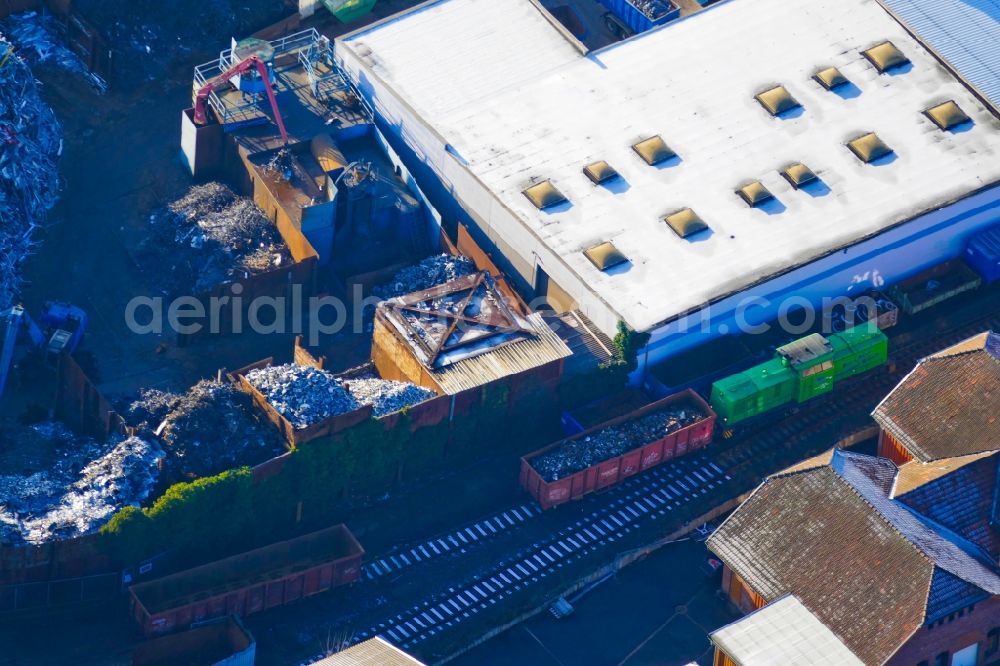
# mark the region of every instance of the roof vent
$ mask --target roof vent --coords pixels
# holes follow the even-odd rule
[[[708,225],[689,207],[668,215],[663,218],[667,224],[680,238],[687,238],[695,234],[708,229]]]
[[[605,161],[599,161],[586,166],[583,170],[584,174],[595,184],[602,184],[619,176],[618,172]]]
[[[854,154],[866,164],[885,156],[893,153],[892,149],[888,146],[874,133],[867,133],[856,138],[848,142],[847,145]]]
[[[901,66],[910,62],[908,58],[889,41],[887,41],[861,52],[869,60],[879,73],[883,73],[893,68]]]
[[[528,188],[523,190],[523,194],[540,210],[566,202],[567,200],[563,194],[552,184],[550,180],[545,180]]]
[[[780,85],[758,93],[755,98],[773,117],[790,110],[801,106],[791,95],[784,86]]]
[[[659,135],[657,135],[641,141],[632,146],[636,153],[640,155],[645,162],[650,165],[655,165],[672,158],[676,156],[676,153],[670,149]]]
[[[948,130],[956,126],[969,122],[971,118],[952,100],[926,109],[923,113],[942,130]]]
[[[798,189],[807,184],[817,180],[817,177],[808,167],[801,163],[795,163],[780,171],[781,174],[789,183],[794,189]]]
[[[603,242],[584,251],[585,255],[598,270],[605,271],[613,267],[628,261],[626,257],[610,242]]]
[[[750,207],[756,207],[774,198],[767,188],[759,181],[753,181],[737,189],[736,192]]]
[[[827,90],[831,90],[837,87],[845,84],[849,82],[847,78],[835,67],[829,67],[820,70],[812,77],[823,87]]]

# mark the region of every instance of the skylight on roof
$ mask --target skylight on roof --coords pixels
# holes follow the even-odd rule
[[[563,203],[567,201],[565,197],[548,179],[523,190],[523,194],[540,210]]]
[[[754,207],[758,206],[773,198],[773,196],[767,188],[759,181],[754,181],[737,189],[736,192],[749,206]]]
[[[889,70],[906,64],[910,62],[908,58],[898,49],[889,40],[862,52],[865,57],[869,60],[879,73],[883,73]]]
[[[681,238],[687,238],[695,234],[708,229],[708,225],[689,207],[668,215],[663,218],[669,227]]]
[[[583,170],[584,174],[595,184],[602,184],[619,176],[618,172],[605,161],[599,161],[586,166]]]
[[[888,146],[874,133],[867,133],[856,138],[848,142],[847,145],[852,152],[861,160],[866,163],[869,163],[880,158],[893,153],[892,149]]]
[[[793,188],[798,189],[807,184],[817,180],[817,177],[808,167],[801,163],[796,163],[787,167],[780,172],[783,177],[791,184]]]
[[[657,135],[641,141],[632,146],[636,153],[640,155],[645,162],[650,165],[656,165],[676,156],[676,153],[670,149],[659,135]]]
[[[942,130],[947,130],[970,121],[969,117],[952,99],[946,102],[926,109],[923,113]]]
[[[802,106],[791,95],[784,86],[779,85],[756,94],[755,98],[773,117],[790,110]]]
[[[598,270],[604,271],[628,261],[628,259],[610,242],[603,242],[584,251],[585,255]]]
[[[828,67],[818,71],[813,77],[819,84],[827,90],[831,90],[837,87],[845,84],[849,82],[847,78],[835,67]]]

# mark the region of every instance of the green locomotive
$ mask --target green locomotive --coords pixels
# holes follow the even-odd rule
[[[735,425],[753,417],[791,403],[800,403],[831,391],[837,382],[862,373],[886,363],[888,354],[888,338],[872,321],[828,337],[812,334],[778,348],[773,359],[740,373],[726,377],[712,384],[710,398],[712,408],[726,425]]]

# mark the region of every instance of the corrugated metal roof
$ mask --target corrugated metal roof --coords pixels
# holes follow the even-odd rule
[[[1000,111],[1000,0],[878,0],[929,48],[946,61],[953,70]]]
[[[711,638],[714,643],[741,666],[772,666],[776,664],[822,666],[862,666],[863,662],[827,627],[808,610],[795,596],[787,595],[733,623],[712,633]]]
[[[508,376],[536,368],[545,364],[571,356],[571,351],[563,341],[546,323],[540,313],[534,313],[525,318],[536,335],[518,341],[500,345],[485,353],[455,362],[433,372],[435,378],[446,393],[451,394],[483,385]]]
[[[388,643],[379,636],[360,643],[342,651],[313,663],[309,666],[425,666],[421,662]]]

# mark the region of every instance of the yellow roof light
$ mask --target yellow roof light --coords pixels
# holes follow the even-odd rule
[[[689,207],[668,215],[663,218],[667,224],[680,238],[687,238],[695,234],[708,229],[708,225]]]
[[[780,85],[758,93],[755,98],[772,116],[777,116],[782,113],[801,106],[791,95],[784,86]]]
[[[836,87],[845,84],[849,82],[847,78],[835,67],[828,67],[818,71],[813,77],[817,82],[827,90],[831,90]]]
[[[657,135],[641,141],[632,146],[636,153],[640,155],[645,162],[650,165],[655,165],[667,160],[676,156],[676,153],[670,149],[659,135]]]
[[[956,126],[969,122],[970,118],[952,99],[946,102],[926,109],[923,113],[942,130],[948,130]]]
[[[626,257],[610,242],[603,242],[584,251],[585,255],[597,269],[603,271],[628,261]]]
[[[791,184],[793,188],[798,189],[807,184],[816,180],[817,177],[808,167],[801,163],[796,163],[787,167],[780,172],[783,177]]]
[[[773,198],[773,196],[767,188],[759,181],[754,181],[737,189],[736,192],[749,206],[755,207]]]
[[[523,190],[523,194],[540,210],[563,203],[568,200],[548,179]]]
[[[867,133],[856,138],[848,142],[847,145],[856,156],[865,163],[869,163],[894,152],[874,133]]]
[[[599,161],[586,166],[583,170],[584,174],[595,184],[600,184],[615,178],[620,174],[605,161]]]
[[[893,68],[910,63],[909,59],[889,41],[886,41],[862,52],[865,57],[869,60],[879,73],[883,73]]]

